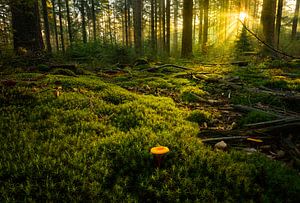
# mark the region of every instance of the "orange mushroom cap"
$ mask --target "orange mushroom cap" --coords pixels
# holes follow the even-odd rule
[[[160,155],[167,153],[170,151],[168,147],[160,146],[159,147],[155,147],[151,148],[150,152],[153,154]]]

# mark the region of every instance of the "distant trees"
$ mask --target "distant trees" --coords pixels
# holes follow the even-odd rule
[[[13,38],[15,46],[23,46],[43,48],[43,39],[46,45],[47,52],[56,51],[63,51],[73,44],[93,42],[109,43],[113,45],[121,44],[127,47],[134,47],[138,55],[145,53],[160,54],[167,56],[177,56],[181,53],[183,57],[192,56],[194,51],[203,54],[207,54],[208,50],[225,43],[233,43],[241,32],[241,25],[238,19],[241,12],[245,12],[248,17],[243,21],[249,28],[257,33],[261,30],[263,40],[271,46],[279,48],[279,43],[281,32],[291,32],[291,38],[297,41],[297,31],[299,15],[300,0],[296,0],[296,6],[287,12],[286,5],[283,0],[224,0],[220,1],[206,0],[116,0],[37,0],[1,0],[0,5],[0,39],[0,43],[11,43]],[[10,7],[12,18],[5,10]],[[256,23],[261,19],[261,28]],[[36,40],[29,43],[29,38]],[[31,30],[30,34],[25,29]],[[35,13],[31,16],[27,13]],[[27,27],[26,22],[31,23]],[[286,43],[283,39],[280,43]],[[40,26],[40,19],[43,26]],[[265,46],[264,51],[268,50]],[[280,29],[284,27],[289,29]],[[222,45],[225,49],[228,47]]]

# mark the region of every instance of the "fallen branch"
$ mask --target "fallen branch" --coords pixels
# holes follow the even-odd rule
[[[149,72],[155,72],[155,71],[160,69],[163,68],[168,67],[172,67],[185,70],[192,70],[192,69],[185,67],[172,64],[164,64],[164,65],[153,67],[146,70]]]
[[[248,106],[240,105],[232,105],[233,108],[239,111],[244,112],[257,111],[263,113],[279,118],[284,118],[284,116],[273,113],[272,112],[264,111],[260,109]]]
[[[286,117],[288,118],[274,120],[270,121],[268,121],[256,123],[248,124],[244,126],[248,127],[258,127],[274,125],[285,124],[293,123],[298,122],[300,122],[300,117]]]

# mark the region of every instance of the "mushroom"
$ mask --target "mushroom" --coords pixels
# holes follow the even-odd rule
[[[164,154],[168,153],[170,151],[168,147],[163,146],[160,146],[156,147],[152,147],[150,151],[150,153],[154,155],[155,163],[156,167],[159,168],[163,159]]]

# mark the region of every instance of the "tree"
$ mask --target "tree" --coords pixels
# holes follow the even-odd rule
[[[95,8],[95,4],[94,0],[91,0],[92,8],[91,7],[92,11],[92,17],[93,31],[93,36],[95,42],[97,38],[96,31],[96,15]]]
[[[170,55],[170,0],[167,0],[166,5],[166,50],[165,50],[168,55]]]
[[[275,21],[276,4],[276,0],[263,0],[263,6],[261,16],[261,20],[263,31],[264,41],[269,45],[273,47],[274,45],[274,39]],[[270,49],[268,47],[264,46],[263,51],[265,53],[269,53],[270,51]]]
[[[71,45],[72,45],[73,41],[72,25],[71,20],[70,11],[69,4],[69,0],[65,0],[66,4],[67,15],[68,29],[69,40]]]
[[[203,32],[202,47],[202,51],[203,53],[207,53],[207,49],[208,35],[208,16],[209,4],[209,0],[204,0],[203,5],[204,13],[204,17]]]
[[[87,43],[87,38],[86,23],[86,19],[85,6],[85,2],[84,0],[80,0],[80,5],[81,21],[82,37],[83,43]]]
[[[296,38],[297,28],[298,20],[299,12],[300,0],[297,0],[296,3],[296,5],[294,13],[292,28],[292,34],[291,38],[294,39]]]
[[[48,0],[42,0],[43,17],[44,23],[45,34],[46,38],[47,50],[48,53],[51,53],[52,49],[51,45],[50,32],[49,25],[48,12],[47,3],[46,1]]]
[[[60,31],[61,43],[62,51],[65,52],[64,36],[63,30],[62,15],[61,0],[58,0],[59,14]]]
[[[56,17],[55,2],[55,0],[51,0],[52,4],[53,21],[54,27],[55,38],[56,46],[56,50],[59,51],[58,36],[57,26]]]
[[[138,56],[139,54],[139,56],[143,55],[142,44],[142,0],[134,0],[134,9],[133,7],[134,17],[133,15],[134,19],[134,40],[135,50]]]
[[[282,12],[283,4],[283,0],[278,0],[277,12],[276,21],[275,36],[275,43],[277,50],[279,47],[280,34],[281,26]]]
[[[182,42],[182,49],[181,56],[184,57],[188,57],[192,55],[192,29],[193,11],[193,1],[191,0],[184,0],[183,5],[183,23]]]
[[[20,49],[25,49],[28,51],[41,51],[44,47],[41,31],[39,13],[38,0],[29,1],[22,0],[18,1],[10,1],[10,5],[12,17],[12,24],[13,34],[14,48],[16,52]]]

